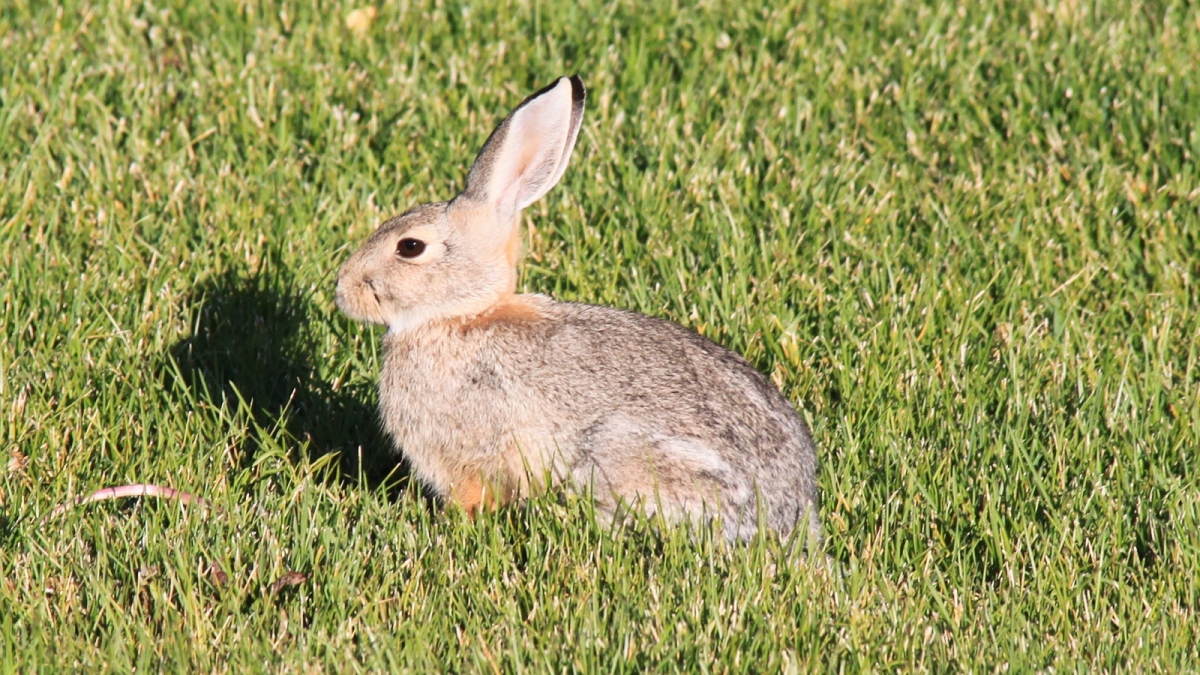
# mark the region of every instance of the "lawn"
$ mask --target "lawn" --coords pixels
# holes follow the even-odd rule
[[[345,22],[356,4],[113,0],[98,3],[5,1],[0,11],[0,671],[675,672],[1200,670],[1200,5],[1191,2],[1039,1],[683,3],[662,0],[485,2],[398,0]],[[514,104],[558,75],[579,72],[591,92],[579,142],[562,183],[527,212],[522,289],[671,318],[747,356],[808,418],[818,445],[824,555],[789,561],[770,538],[742,546],[641,519],[604,531],[578,496],[550,495],[471,520],[458,511],[440,512],[397,468],[375,418],[380,330],[342,317],[332,298],[336,269],[382,220],[415,204],[454,195],[486,134]],[[211,508],[152,498],[114,500],[51,512],[100,487],[129,483],[164,484],[209,499]]]

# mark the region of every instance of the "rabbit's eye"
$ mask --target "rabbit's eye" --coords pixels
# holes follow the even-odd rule
[[[424,242],[417,239],[410,238],[400,239],[397,249],[397,254],[404,258],[414,258],[422,254],[427,246]]]

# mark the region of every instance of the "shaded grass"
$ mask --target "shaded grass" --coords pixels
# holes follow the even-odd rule
[[[0,7],[0,423],[7,465],[0,477],[0,661],[24,669],[554,670],[1063,669],[1196,669],[1200,563],[1198,215],[1200,12],[1193,3],[773,3],[773,7],[662,3],[389,3],[363,40],[344,29],[347,4],[49,4],[16,2]],[[828,565],[780,565],[771,541],[737,549],[641,521],[604,533],[578,498],[546,498],[471,521],[431,509],[386,456],[373,414],[378,332],[340,317],[331,299],[339,262],[384,218],[417,202],[451,196],[490,127],[528,92],[564,72],[581,72],[592,93],[578,149],[562,185],[529,211],[524,289],[667,316],[741,352],[776,382],[810,420],[819,444]],[[222,516],[151,501],[93,505],[41,524],[54,505],[107,484],[154,481],[201,494],[227,510]],[[268,587],[288,569],[313,573],[312,580],[273,596]],[[214,560],[229,574],[223,586],[208,571]]]

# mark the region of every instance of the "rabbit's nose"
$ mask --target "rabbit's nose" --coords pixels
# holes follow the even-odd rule
[[[344,294],[351,285],[347,280],[345,275],[339,275],[336,284],[336,293],[340,295]],[[373,281],[371,278],[363,278],[360,283],[369,289],[374,290]]]

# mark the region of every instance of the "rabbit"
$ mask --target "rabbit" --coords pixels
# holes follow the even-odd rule
[[[719,524],[721,534],[730,541],[748,540],[764,525],[785,539],[794,535],[809,549],[820,540],[815,449],[809,428],[781,393],[742,357],[677,324],[629,311],[553,300],[545,295],[516,293],[521,211],[547,193],[564,174],[579,132],[586,93],[579,76],[562,77],[523,101],[490,135],[468,172],[464,191],[450,201],[418,206],[383,223],[338,271],[337,306],[352,319],[386,325],[379,389],[381,421],[415,476],[445,503],[457,503],[470,515],[551,488],[574,489],[593,498],[599,519],[606,524],[627,508],[639,508],[670,523]]]

